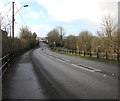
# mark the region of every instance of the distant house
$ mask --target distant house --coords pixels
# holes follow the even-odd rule
[[[37,39],[41,42],[47,41],[46,40],[46,38],[44,37],[37,37]]]

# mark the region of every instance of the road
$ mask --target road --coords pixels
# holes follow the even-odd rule
[[[46,44],[42,43],[40,44],[40,48],[38,48],[33,51],[28,53],[27,56],[29,55],[29,57],[31,60],[31,64],[33,64],[34,65],[35,73],[40,80],[41,85],[44,85],[45,92],[46,96],[48,93],[49,97],[46,98],[69,99],[117,99],[118,97],[118,65],[116,64],[112,64],[95,61],[81,58],[75,57],[70,56],[52,52],[49,49]],[[44,93],[39,91],[35,93]],[[39,98],[38,95],[37,98]],[[27,72],[29,71],[24,71]]]
[[[32,57],[34,62],[37,66],[37,67],[46,78],[57,91],[58,93],[59,91],[60,96],[64,98],[70,98],[75,99],[73,98],[88,99],[114,99],[118,98],[118,65],[99,62],[98,62],[91,60],[77,58],[69,56],[56,53],[50,51],[47,46],[43,43],[42,43],[40,48],[35,50],[32,54]]]

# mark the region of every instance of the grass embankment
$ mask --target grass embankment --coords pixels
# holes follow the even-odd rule
[[[83,58],[94,60],[101,61],[101,62],[114,63],[120,63],[120,61],[109,59],[100,58],[87,56],[80,55],[68,53],[65,52],[52,49],[50,50],[57,53],[68,55],[73,56],[74,56],[78,57]]]

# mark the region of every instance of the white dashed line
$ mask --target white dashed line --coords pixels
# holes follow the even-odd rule
[[[65,62],[65,61],[58,59],[56,60],[60,61]]]
[[[102,75],[105,77],[107,75]]]
[[[86,68],[73,64],[72,65],[74,66],[78,68],[79,68],[92,72],[94,72],[94,70],[90,70]]]
[[[66,61],[66,62],[70,62],[71,61],[64,58],[60,58],[62,59]]]
[[[44,55],[46,55],[45,53]]]
[[[68,62],[69,63],[73,66],[79,68],[92,72],[101,72],[101,70],[91,67],[85,66],[87,65],[80,64],[76,65],[78,64],[71,64],[71,62],[71,61],[64,58],[60,58],[57,56],[52,54],[48,54],[45,52],[44,51],[45,54],[43,55],[48,55],[49,57],[56,58],[56,60],[63,62]],[[105,77],[108,76],[104,74],[103,76]],[[115,76],[114,72],[113,74],[110,74],[114,76]]]
[[[101,71],[101,70],[93,68],[94,67],[89,67],[87,68],[93,69],[95,71]],[[81,66],[88,67],[87,66],[80,64],[78,64]]]
[[[70,60],[65,59],[65,61],[70,62]]]
[[[78,64],[81,66],[79,66],[75,64],[70,64],[78,68],[80,68],[91,72],[100,71],[101,71],[101,70],[90,67],[87,68],[91,68],[90,69],[84,68],[88,66],[86,66],[81,64]],[[53,57],[52,54],[49,54],[49,57],[56,58],[57,58],[58,61],[65,62],[69,62],[71,61],[64,58],[58,59],[58,57],[56,56]],[[92,69],[94,70],[89,70]],[[61,60],[62,59],[64,60]]]

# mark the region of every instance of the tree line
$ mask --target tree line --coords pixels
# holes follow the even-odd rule
[[[117,53],[115,54],[119,54],[120,53],[120,49],[119,44],[120,42],[119,38],[120,40],[120,34],[118,30],[117,25],[115,22],[114,18],[112,16],[108,15],[109,16],[104,16],[103,20],[101,24],[101,27],[99,31],[97,31],[97,36],[92,35],[92,33],[88,31],[81,31],[78,36],[72,35],[68,35],[70,36],[65,37],[65,31],[63,27],[57,27],[50,31],[47,35],[48,44],[52,47],[58,46],[59,47],[76,51],[82,51],[86,53],[95,52],[106,52],[110,54]]]

